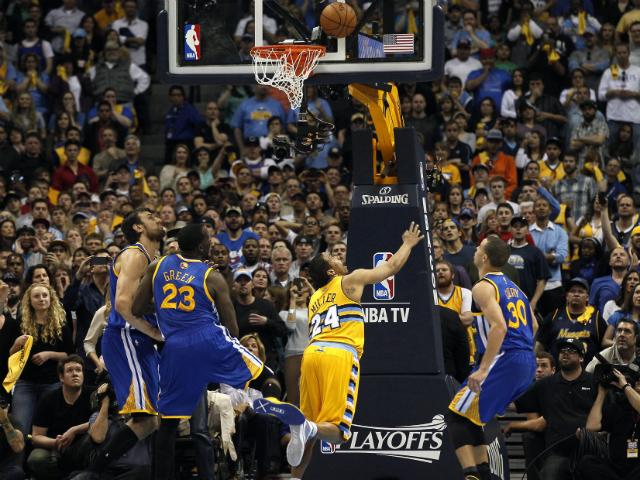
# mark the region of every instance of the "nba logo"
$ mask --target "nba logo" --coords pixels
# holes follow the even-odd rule
[[[322,455],[323,454],[331,454],[335,453],[335,445],[324,441],[321,441],[320,446]]]
[[[200,25],[185,25],[185,60],[201,60],[200,41]]]
[[[394,298],[394,276],[392,276],[379,283],[373,285],[373,294],[375,300],[390,300]],[[373,258],[373,268],[386,264],[394,254],[387,252],[384,253],[376,253]]]

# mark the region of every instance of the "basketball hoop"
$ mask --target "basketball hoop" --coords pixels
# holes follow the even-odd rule
[[[257,84],[272,86],[286,93],[292,108],[299,108],[302,102],[304,81],[311,76],[320,58],[325,55],[326,47],[311,45],[280,45],[276,46],[259,46],[251,48],[251,55],[253,59],[253,68]]]

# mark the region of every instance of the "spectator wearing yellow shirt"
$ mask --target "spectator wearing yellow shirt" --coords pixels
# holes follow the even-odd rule
[[[631,26],[634,22],[640,21],[640,0],[634,0],[632,1],[634,9],[630,11],[625,13],[621,18],[617,25],[615,34],[616,42],[621,42],[621,34],[628,34]]]
[[[67,158],[64,145],[54,150],[54,157],[53,161],[56,166],[60,166],[66,164]],[[86,147],[81,147],[78,157],[78,162],[83,165],[87,166],[91,158],[91,153]],[[74,140],[80,142],[81,138],[80,130],[76,127],[72,126],[68,128],[66,135],[66,140]]]
[[[564,167],[561,161],[562,151],[562,145],[559,139],[555,137],[551,137],[547,142],[546,149],[546,159],[539,161],[538,163],[540,170],[539,182],[548,189],[558,180],[565,177]]]
[[[441,170],[444,177],[450,184],[461,183],[461,177],[460,172],[457,166],[449,163],[448,160],[450,152],[450,148],[448,142],[437,142],[435,146],[435,154],[437,165]]]
[[[124,17],[125,13],[120,2],[115,2],[115,0],[102,0],[103,9],[94,14],[94,20],[96,21],[100,34],[103,35],[108,27],[115,21]]]

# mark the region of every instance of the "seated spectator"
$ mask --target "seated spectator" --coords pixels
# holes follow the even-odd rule
[[[41,64],[36,53],[25,53],[21,60],[21,64],[17,73],[15,90],[18,95],[25,93],[29,93],[33,100],[33,104],[37,112],[43,115],[49,114],[49,103],[47,95],[49,91],[50,78],[46,71],[42,71]]]
[[[69,189],[75,184],[78,177],[85,174],[89,179],[91,186],[91,192],[98,193],[98,181],[93,169],[78,162],[78,157],[80,153],[81,146],[79,142],[75,140],[66,140],[64,152],[67,157],[67,161],[61,166],[55,170],[52,182],[52,187],[57,190],[61,191]]]
[[[506,202],[512,206],[515,215],[518,215],[518,205],[517,203],[506,200],[505,195],[507,187],[507,181],[503,178],[499,176],[495,176],[489,180],[492,200],[491,202],[486,204],[481,207],[478,213],[478,222],[482,224],[485,216],[490,210],[495,210],[498,204]]]
[[[585,158],[588,152],[594,150],[603,156],[604,152],[604,145],[609,136],[609,129],[605,122],[596,119],[597,106],[595,102],[589,99],[584,101],[579,105],[584,119],[583,123],[575,127],[571,134],[571,140],[570,149],[579,151],[579,156],[578,169],[584,168]]]
[[[257,333],[265,347],[266,360],[265,364],[275,372],[277,353],[275,343],[275,337],[282,337],[286,335],[286,327],[276,311],[274,304],[264,299],[255,298],[252,293],[253,285],[252,277],[247,270],[237,269],[234,274],[233,288],[239,297],[234,301],[234,305],[239,331],[239,337],[252,333]]]
[[[267,124],[269,119],[273,116],[277,116],[282,119],[286,119],[286,114],[282,104],[270,97],[269,94],[271,87],[258,85],[255,89],[255,96],[246,100],[240,104],[233,118],[231,125],[234,129],[234,135],[237,145],[244,145],[244,139],[251,137],[259,138],[265,136],[269,133]],[[260,114],[254,114],[259,110]]]
[[[549,137],[546,143],[546,154],[544,160],[538,161],[540,171],[540,175],[538,179],[543,186],[549,189],[551,189],[554,183],[565,176],[564,167],[562,161],[562,143],[558,137]]]
[[[242,253],[244,257],[244,262],[240,263],[236,266],[236,269],[243,269],[248,271],[253,274],[259,268],[269,271],[271,270],[271,265],[267,262],[263,262],[260,258],[260,244],[258,239],[251,237],[245,239],[242,245]]]
[[[541,38],[545,27],[544,23],[537,18],[534,9],[534,4],[528,0],[521,2],[520,19],[512,23],[509,27],[507,35],[508,40],[513,43],[511,55],[511,60],[518,65],[525,65],[526,61],[530,54],[534,41]]]
[[[234,410],[236,429],[233,439],[236,451],[240,455],[242,442],[247,439],[255,439],[255,457],[258,467],[258,474],[262,479],[269,474],[277,474],[280,469],[280,461],[281,443],[286,446],[290,435],[286,426],[282,426],[277,418],[271,415],[256,412],[253,408],[253,401],[264,397],[261,392],[252,388],[243,389],[235,389],[228,385],[221,384],[220,392],[230,396]],[[241,336],[240,343],[252,353],[263,361],[267,360],[266,349],[258,334],[253,333]],[[233,478],[238,470],[238,461],[230,461],[230,478]]]
[[[69,116],[70,126],[77,127],[81,132],[85,124],[86,115],[81,109],[82,105],[75,97],[73,93],[67,92],[58,97],[60,101],[55,103],[55,111],[65,111]],[[50,118],[48,126],[49,130],[53,130],[53,127],[56,123],[56,119],[57,115],[54,113]]]
[[[576,277],[584,278],[590,285],[597,278],[604,274],[604,261],[603,263],[604,252],[601,243],[594,237],[589,236],[582,239],[577,250],[577,258],[572,261],[570,267],[570,275],[572,278]],[[606,320],[610,314],[604,317]],[[603,311],[603,316],[605,315]]]
[[[109,397],[108,384],[105,383],[98,388],[98,400],[101,396],[99,411],[92,414],[89,420],[88,429],[88,434],[98,455],[104,453],[101,446],[106,445],[116,432],[125,425],[129,418],[118,413],[117,399]],[[106,470],[101,473],[100,477],[115,480],[137,479],[146,480],[151,480],[152,437],[148,436],[136,443],[124,456],[110,464]]]
[[[588,213],[590,207],[593,214],[593,199],[597,196],[598,190],[595,181],[587,176],[578,173],[578,165],[575,151],[570,151],[565,154],[562,163],[562,167],[564,171],[564,176],[555,182],[551,188],[551,192],[558,201],[571,209],[573,217],[579,220]]]
[[[595,91],[584,85],[585,71],[580,68],[576,68],[571,74],[572,84],[572,88],[564,89],[560,95],[560,101],[568,114],[567,135],[570,139],[571,133],[575,127],[583,122],[582,113],[579,106],[586,100],[592,100],[595,102],[597,98]],[[596,117],[599,120],[605,120],[604,114],[597,110]]]
[[[605,431],[609,433],[608,452],[608,458],[604,458],[594,455],[586,455],[580,460],[577,470],[581,478],[585,480],[595,480],[603,478],[619,479],[637,477],[640,473],[640,466],[637,459],[624,454],[625,445],[629,448],[629,435],[634,438],[635,428],[634,420],[640,408],[638,404],[640,397],[640,382],[630,383],[617,369],[614,373],[616,378],[611,383],[617,390],[621,390],[622,399],[610,402],[604,407],[605,400],[608,395],[607,390],[602,384],[598,384],[598,395],[587,420],[586,429],[593,432]],[[635,332],[636,337],[638,331],[636,327]]]
[[[126,0],[122,2],[122,9],[125,15],[121,15],[111,23],[111,28],[119,33],[119,41],[130,51],[132,63],[146,70],[147,65],[146,50],[145,44],[147,39],[149,27],[148,23],[139,17],[138,13],[138,4],[137,0]]]
[[[586,86],[593,90],[597,89],[603,72],[608,68],[611,61],[611,56],[609,52],[599,47],[597,43],[596,30],[591,27],[586,27],[582,35],[584,42],[584,48],[579,48],[570,55],[569,62],[569,69],[572,73],[578,68],[582,69]]]
[[[97,52],[102,51],[103,42],[97,31],[97,26],[94,19],[89,15],[85,15],[82,20],[79,27],[73,31],[68,47],[64,49],[65,54],[69,54],[71,56],[75,71],[79,74],[86,75],[87,70],[95,64]]]
[[[18,418],[13,414],[8,412],[10,404],[4,408],[0,408],[0,423],[3,427],[3,431],[0,434],[0,457],[3,461],[0,465],[0,476],[5,480],[24,480],[24,473],[22,469],[22,454],[25,444],[25,436],[23,433],[24,428]]]
[[[215,158],[223,146],[229,141],[233,139],[233,132],[231,126],[223,121],[220,117],[220,109],[217,102],[211,101],[206,104],[204,121],[197,126],[195,131],[194,144],[196,150],[204,146],[210,153],[210,157]]]
[[[636,147],[640,141],[640,103],[636,100],[640,95],[640,84],[636,81],[632,83],[631,78],[640,79],[640,68],[629,63],[630,48],[628,44],[617,44],[616,49],[616,63],[604,72],[598,89],[598,100],[607,102],[606,117],[611,137],[615,137],[623,121],[633,124],[633,136]]]
[[[71,126],[67,129],[65,142],[54,150],[52,157],[52,163],[56,168],[66,163],[67,159],[65,152],[65,145],[66,141],[72,141],[81,142],[81,133],[79,129],[73,126]],[[81,147],[78,156],[78,162],[83,165],[88,166],[91,159],[91,152],[85,147]]]
[[[587,305],[589,293],[589,286],[585,279],[575,278],[568,283],[567,301],[568,305],[567,309],[559,309],[545,317],[544,321],[541,325],[536,344],[536,351],[545,350],[552,354],[557,360],[559,353],[558,346],[563,338],[579,338],[585,348],[584,358],[587,363],[601,350],[606,324],[599,311],[593,307]]]
[[[540,162],[545,161],[546,154],[542,142],[542,135],[537,131],[533,131],[527,133],[519,148],[515,158],[516,166],[519,170],[523,170],[531,161]]]
[[[62,380],[56,371],[58,361],[74,353],[75,349],[70,329],[66,324],[66,314],[58,300],[54,289],[50,286],[35,284],[29,287],[25,293],[20,308],[20,312],[22,319],[22,335],[16,339],[11,349],[10,354],[17,352],[27,340],[27,335],[31,335],[34,339],[29,359],[19,379],[16,384],[13,396],[13,411],[23,424],[25,432],[30,432],[36,405],[43,396],[49,392],[56,390]]]
[[[630,270],[624,276],[618,296],[614,300],[610,300],[605,306],[603,313],[603,318],[608,322],[612,315],[623,310],[630,298],[635,293],[635,288],[640,282],[640,273],[636,270]],[[611,346],[610,342],[613,338],[614,334],[614,328],[608,328],[603,341],[603,346]]]
[[[160,172],[160,186],[162,190],[161,198],[166,190],[170,189],[173,193],[177,187],[177,183],[180,178],[186,177],[190,169],[191,163],[191,159],[188,146],[180,143],[175,146],[173,153],[173,159],[171,165],[165,165]],[[163,197],[162,199],[163,204],[167,204]],[[175,197],[174,202],[171,206],[175,206]]]
[[[62,54],[66,35],[72,33],[75,29],[79,27],[81,21],[85,13],[76,7],[76,0],[64,0],[61,7],[49,11],[45,18],[45,24],[50,28],[53,35],[52,42],[52,46],[55,53]]]
[[[50,75],[52,71],[54,52],[51,45],[48,41],[38,37],[38,22],[28,17],[23,23],[23,27],[24,37],[18,45],[17,60],[17,65],[22,65],[23,57],[29,53],[34,53],[39,57],[40,67],[40,71]]]
[[[91,394],[95,388],[83,386],[84,379],[83,372],[84,363],[77,354],[61,357],[57,366],[57,372],[62,386],[47,393],[38,401],[33,419],[33,434],[32,441],[34,448],[27,460],[28,468],[38,480],[56,480],[67,477],[71,472],[82,469],[89,464],[93,451],[90,438],[87,434],[91,412]]]
[[[124,147],[124,140],[127,135],[127,129],[115,119],[112,105],[107,101],[103,100],[98,103],[98,113],[97,120],[88,123],[84,131],[85,139],[84,143],[94,156],[106,150],[106,147],[99,134],[106,128],[113,129],[116,133],[116,145],[119,149]]]
[[[114,120],[125,128],[125,132],[131,131],[135,131],[137,124],[137,120],[133,111],[124,105],[118,103],[117,95],[115,89],[111,88],[107,88],[104,92],[102,100],[108,102],[111,106],[111,119]],[[87,119],[87,125],[102,121],[98,114],[99,105],[90,110]]]
[[[543,418],[546,422],[540,425],[538,431],[545,431],[545,442],[550,448],[540,473],[541,479],[569,480],[573,478],[569,466],[573,442],[561,441],[570,436],[586,424],[589,413],[597,395],[597,385],[591,374],[583,370],[583,366],[585,351],[581,339],[570,338],[559,341],[557,347],[560,358],[559,362],[560,372],[535,381],[531,386],[515,403],[518,412],[534,413]]]
[[[65,54],[62,58],[61,65],[58,66],[56,74],[51,81],[49,91],[57,99],[55,107],[59,109],[63,108],[63,104],[64,100],[63,95],[70,92],[75,102],[75,108],[73,112],[69,112],[76,123],[77,113],[83,109],[86,102],[86,97],[91,95],[91,80],[81,71],[74,66],[74,59],[70,54]],[[75,126],[84,127],[84,112],[82,118],[83,122]]]
[[[554,226],[549,217],[551,213],[550,202],[544,198],[538,198],[534,204],[535,224],[530,226],[529,230],[537,248],[543,252],[552,276],[548,281],[537,308],[544,317],[557,309],[563,309],[565,304],[564,293],[562,285],[561,268],[568,255],[568,234],[558,226]]]
[[[489,175],[491,178],[496,177],[500,177],[504,179],[507,184],[505,195],[509,199],[512,192],[517,186],[517,171],[514,158],[506,155],[500,151],[503,141],[502,133],[499,129],[490,130],[485,140],[486,150],[474,158],[472,165],[485,164],[489,167]]]
[[[471,44],[471,48],[470,52],[472,57],[477,60],[479,59],[479,54],[481,49],[486,49],[490,47],[491,41],[489,32],[481,28],[478,24],[478,20],[474,11],[470,10],[466,10],[463,14],[464,29],[460,30],[455,36],[451,45],[457,46],[460,40],[468,40]],[[452,49],[451,53],[454,58],[457,54],[457,49]]]
[[[445,65],[444,75],[442,79],[442,90],[446,91],[448,87],[448,82],[451,77],[456,77],[460,79],[464,89],[467,78],[472,71],[482,69],[482,63],[478,60],[474,58],[470,58],[471,48],[471,41],[464,39],[458,41],[456,52],[456,57],[446,62]]]
[[[501,105],[503,95],[511,85],[511,75],[504,71],[495,67],[495,54],[493,49],[489,48],[485,48],[480,51],[480,57],[483,67],[470,73],[467,80],[466,87],[468,91],[474,92],[474,108],[477,113],[480,109],[481,102],[488,97],[494,100],[496,105]]]
[[[547,136],[547,131],[542,125],[536,122],[536,116],[537,108],[530,102],[521,95],[516,103],[516,109],[518,113],[518,120],[516,138],[517,143],[522,143],[525,139],[527,134],[534,131],[538,131],[540,133],[543,144],[546,144]]]
[[[46,125],[43,117],[41,113],[36,111],[34,100],[29,92],[25,92],[18,95],[18,101],[12,113],[12,121],[15,127],[20,129],[24,136],[34,131],[38,133],[41,139],[46,136]]]
[[[605,148],[605,153],[604,158],[609,157],[614,157],[620,159],[625,170],[636,160],[638,156],[636,148],[633,141],[633,125],[627,122],[622,122],[615,136],[610,136],[611,141]],[[634,185],[639,185],[640,183],[637,171],[633,177]]]
[[[599,353],[612,364],[628,364],[632,362],[636,359],[636,343],[640,328],[637,320],[627,316],[619,318],[613,328],[611,324],[607,327],[607,332],[611,327],[615,334],[615,340],[611,340],[613,344]],[[595,368],[600,362],[597,358],[593,358],[586,368],[586,371],[593,372]],[[640,311],[640,292],[639,292],[637,304],[633,306],[633,313],[636,317]],[[616,312],[616,315],[622,312]],[[637,296],[634,292],[633,296]]]
[[[287,248],[277,248],[275,243],[272,251],[271,262],[273,269],[270,275],[271,284],[287,289],[293,281],[293,277],[290,274],[290,268],[292,264],[292,256],[291,251]]]

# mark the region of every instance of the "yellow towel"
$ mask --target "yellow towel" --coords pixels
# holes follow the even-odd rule
[[[526,43],[529,45],[532,45],[534,41],[534,38],[528,21],[523,23],[521,31],[521,34],[524,35]]]
[[[482,164],[486,164],[490,163],[490,159],[491,160],[488,153],[487,152],[483,152],[479,154],[480,161]]]
[[[550,65],[560,59],[560,57],[558,53],[548,45],[544,45],[542,48],[548,55],[548,64]]]
[[[419,33],[414,14],[412,9],[409,10],[408,18],[408,22],[407,33],[416,35]]]
[[[592,314],[594,313],[595,309],[593,306],[588,306],[586,310],[581,316],[576,319],[579,323],[586,324],[590,319]]]
[[[31,89],[35,89],[37,86],[37,80],[36,73],[31,73],[30,76],[30,83],[29,88]]]
[[[67,81],[67,76],[65,67],[63,65],[59,65],[56,71],[61,80],[65,82]]]
[[[617,65],[611,65],[610,70],[611,68],[612,78],[614,80],[618,80],[619,76],[619,70]]]
[[[583,11],[578,13],[578,30],[579,36],[583,34],[586,28],[586,13],[587,12]]]
[[[3,382],[6,392],[10,392],[13,387],[19,378],[29,358],[30,351],[33,344],[33,337],[29,335],[26,343],[22,346],[20,350],[9,357],[8,363],[9,371]]]

